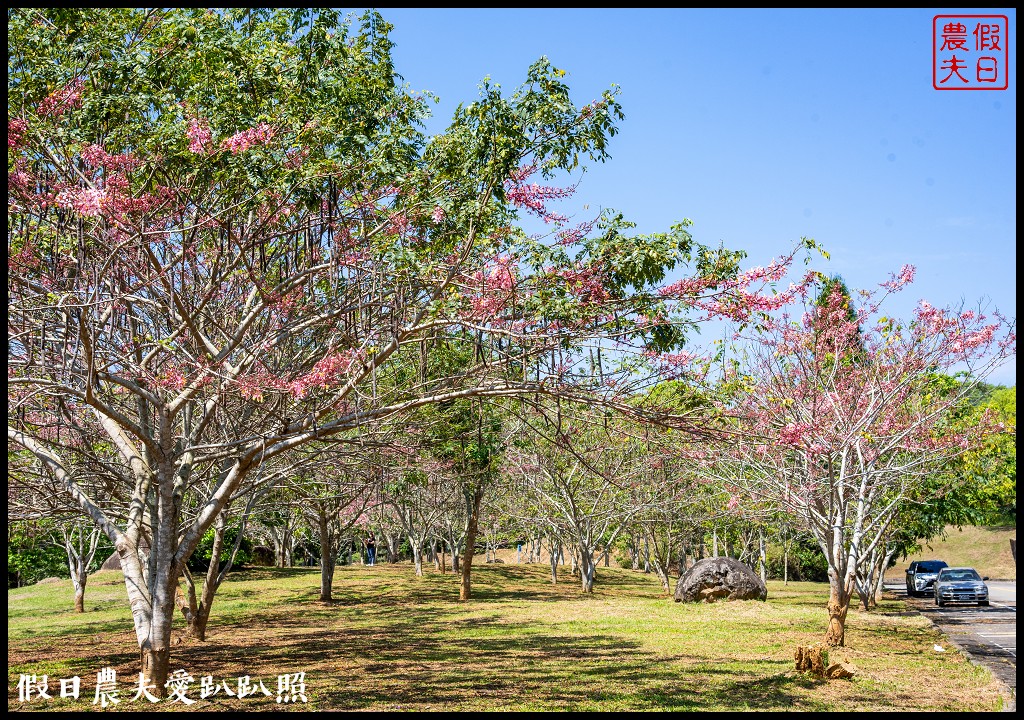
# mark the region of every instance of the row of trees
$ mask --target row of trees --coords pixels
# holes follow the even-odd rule
[[[977,382],[1013,352],[1013,321],[922,306],[909,324],[878,316],[879,299],[867,298],[856,310],[835,291],[795,320],[784,313],[814,293],[819,276],[809,272],[778,291],[798,251],[764,268],[740,271],[743,252],[697,245],[682,222],[664,233],[636,234],[631,223],[611,210],[575,223],[554,208],[573,191],[540,183],[604,158],[622,115],[615,87],[582,107],[573,102],[562,71],[541,58],[512,95],[484,82],[477,101],[458,107],[447,130],[430,138],[421,133],[428,98],[403,87],[391,61],[390,27],[376,12],[348,21],[329,10],[17,9],[9,11],[9,503],[86,516],[114,546],[123,570],[144,672],[163,689],[176,603],[201,637],[232,546],[226,532],[289,491],[317,532],[327,601],[340,538],[360,523],[397,523],[416,554],[432,534],[446,536],[449,548],[472,547],[488,528],[480,508],[489,488],[519,488],[510,515],[572,545],[586,590],[594,580],[594,553],[630,528],[665,527],[724,493],[724,510],[795,513],[827,556],[833,594],[828,641],[839,644],[851,590],[904,504],[924,496],[921,483],[992,430],[987,417],[950,422]],[[686,343],[697,323],[721,319],[739,322],[751,333],[740,356],[702,358]],[[212,559],[200,597],[187,562],[210,532]],[[549,236],[529,236],[519,225],[530,214],[549,224]],[[471,597],[472,553],[461,561],[461,598]],[[941,374],[962,368],[967,374],[947,383]],[[906,269],[887,289],[910,281]]]

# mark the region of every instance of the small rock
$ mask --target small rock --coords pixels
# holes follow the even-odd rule
[[[825,672],[825,677],[832,679],[848,679],[854,676],[856,669],[853,665],[843,662],[837,662],[830,665]]]
[[[933,647],[934,650],[938,652],[945,652],[945,650],[941,645],[937,644],[936,643]]]

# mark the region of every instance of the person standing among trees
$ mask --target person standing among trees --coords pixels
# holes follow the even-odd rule
[[[376,547],[374,534],[371,532],[364,542],[366,550],[368,565],[373,567],[375,564]]]

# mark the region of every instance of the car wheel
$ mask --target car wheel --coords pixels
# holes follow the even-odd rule
[[[990,602],[987,600],[984,601],[979,601],[979,606],[989,606]]]
[[[936,597],[935,604],[939,607],[944,607],[945,603],[937,598]]]

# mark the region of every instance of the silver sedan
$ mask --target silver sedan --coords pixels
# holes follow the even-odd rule
[[[984,583],[988,578],[982,578],[973,568],[967,567],[941,568],[934,585],[934,592],[935,604],[940,607],[950,603],[976,603],[983,606],[989,605],[988,586]]]

